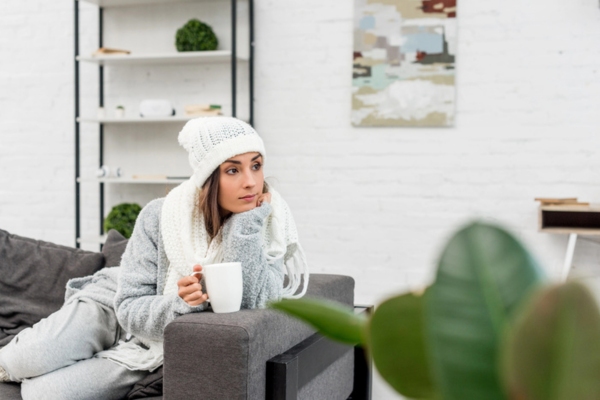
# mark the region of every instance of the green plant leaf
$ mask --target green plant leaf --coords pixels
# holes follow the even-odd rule
[[[366,326],[366,318],[360,315],[357,315],[340,303],[319,299],[303,298],[301,299],[284,299],[278,302],[271,303],[270,307],[283,311],[308,323],[317,329],[321,334],[337,341],[352,345],[363,343],[364,330]]]
[[[503,375],[509,392],[516,398],[531,400],[591,400],[600,399],[600,314],[595,300],[587,288],[580,283],[570,282],[565,284],[542,289],[536,294],[519,315],[512,330],[508,333],[504,348]]]
[[[368,348],[378,371],[383,378],[399,393],[410,398],[431,398],[434,392],[429,366],[424,335],[423,297],[408,293],[390,299],[379,305],[370,320],[368,331]]]
[[[426,323],[433,379],[444,400],[483,399],[492,400],[505,398],[499,377],[499,365],[498,354],[502,333],[510,319],[515,308],[541,280],[541,270],[525,248],[511,235],[499,227],[481,223],[473,223],[458,231],[451,239],[441,255],[435,283],[429,289],[426,304]]]

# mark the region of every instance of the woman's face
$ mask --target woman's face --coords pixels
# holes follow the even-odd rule
[[[239,213],[250,210],[256,207],[258,196],[262,194],[264,183],[264,177],[262,167],[263,159],[259,152],[250,152],[232,157],[221,164],[220,168],[218,203],[224,216],[234,213]]]

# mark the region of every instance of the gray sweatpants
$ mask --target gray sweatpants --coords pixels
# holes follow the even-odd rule
[[[147,376],[148,371],[131,371],[109,360],[100,358],[91,358],[95,353],[109,348],[118,342],[123,332],[118,323],[113,309],[84,297],[66,303],[61,309],[27,329],[20,332],[10,343],[0,350],[0,364],[14,380],[22,381],[21,394],[24,400],[35,399],[44,400],[96,399],[101,400],[123,398],[135,383]]]

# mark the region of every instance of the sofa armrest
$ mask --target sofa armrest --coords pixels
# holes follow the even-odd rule
[[[210,312],[193,313],[177,318],[166,327],[164,338],[164,370],[163,392],[165,400],[186,398],[219,399],[256,399],[265,398],[266,373],[266,362],[273,357],[289,349],[314,333],[314,329],[306,324],[277,311],[266,309],[244,310],[229,314],[217,314]],[[341,302],[350,306],[353,304],[354,280],[350,277],[337,275],[311,274],[307,297],[320,297]]]

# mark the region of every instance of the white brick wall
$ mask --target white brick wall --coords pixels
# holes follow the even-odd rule
[[[600,113],[596,112],[600,96],[599,65],[600,10],[596,0],[560,2],[510,0],[496,3],[459,0],[456,127],[448,129],[385,129],[353,128],[350,124],[351,89],[352,1],[256,0],[256,127],[265,140],[268,153],[267,174],[292,207],[313,272],[344,273],[355,277],[357,303],[378,303],[387,296],[428,281],[444,240],[463,223],[477,217],[502,223],[516,233],[540,259],[550,275],[555,276],[562,265],[567,238],[537,233],[536,196],[576,196],[585,201],[600,202]],[[72,2],[6,0],[0,6],[0,229],[72,246],[74,237],[73,44]],[[177,101],[176,94],[186,93],[176,106],[198,99],[165,68],[139,75],[136,71],[108,72],[107,105],[128,101],[132,110],[141,96],[165,96]],[[97,166],[97,133],[94,126],[82,126],[82,174],[92,176]],[[575,256],[576,273],[590,274],[599,268],[600,245],[580,241]],[[82,51],[90,52],[97,46],[95,7],[83,4],[82,9]],[[96,185],[84,186],[84,231],[93,234],[98,230]],[[97,77],[94,67],[82,67],[82,111],[94,113]],[[177,125],[172,132],[150,132],[148,140],[176,141]],[[139,199],[161,195],[162,187],[149,194],[129,187],[127,194]],[[395,398],[378,379],[373,398]],[[127,156],[113,145],[105,157],[115,163]],[[107,202],[125,201],[125,195],[113,193]],[[180,163],[170,172],[187,173]],[[203,69],[201,74],[218,74],[218,70]],[[177,74],[186,75],[191,70],[177,69]],[[203,85],[202,79],[191,80],[192,84]]]

